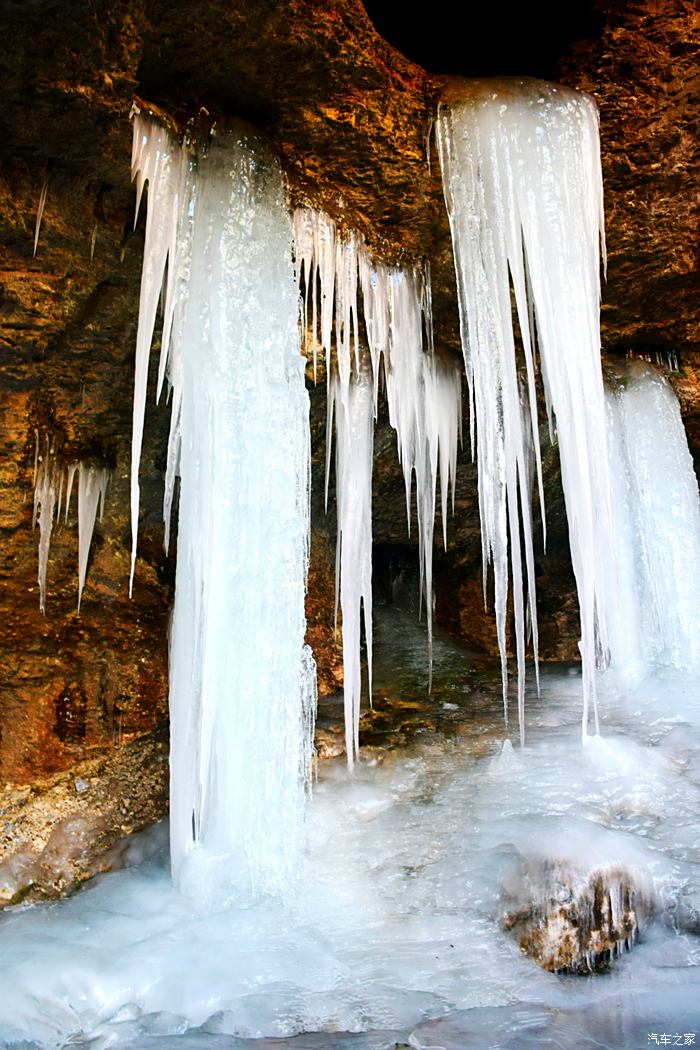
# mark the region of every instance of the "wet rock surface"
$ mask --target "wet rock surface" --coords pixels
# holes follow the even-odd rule
[[[135,742],[114,748],[103,749],[92,757],[74,765],[71,770],[48,778],[36,778],[30,783],[0,790],[0,908],[27,900],[39,900],[63,895],[74,890],[89,877],[119,865],[131,835],[159,820],[167,810],[168,786],[167,736],[162,732],[139,737]]]
[[[511,873],[504,886],[504,924],[525,953],[545,969],[553,972],[583,975],[607,970],[616,958],[631,949],[643,933],[654,913],[655,903],[651,879],[642,871],[612,863],[585,869],[565,858],[521,858],[519,869]]]

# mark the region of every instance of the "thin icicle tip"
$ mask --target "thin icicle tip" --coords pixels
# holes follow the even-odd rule
[[[36,256],[38,245],[41,226],[48,192],[49,178],[47,175],[42,186],[38,203],[33,246],[33,257]]]
[[[110,471],[106,468],[80,463],[78,470],[78,519],[79,549],[78,566],[79,570],[78,591],[78,613],[80,609],[83,589],[85,584],[89,554],[97,516],[102,519],[106,494],[110,480]]]

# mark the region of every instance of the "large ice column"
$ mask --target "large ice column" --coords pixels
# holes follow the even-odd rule
[[[170,649],[171,783],[171,850],[173,874],[179,885],[204,899],[282,891],[294,870],[301,843],[304,795],[311,759],[315,668],[305,641],[304,599],[309,537],[309,408],[298,336],[298,301],[292,261],[292,235],[279,165],[266,147],[247,132],[221,135],[191,162],[172,141],[163,142],[163,130],[141,119],[134,126],[136,173],[155,173],[150,183],[146,235],[139,342],[147,357],[137,364],[135,408],[135,455],[139,449],[143,385],[158,289],[150,274],[162,275],[168,261],[164,323],[170,334],[168,371],[174,392],[168,471],[170,493],[176,472],[180,475],[177,576]],[[159,176],[158,159],[167,155],[176,179]]]
[[[580,605],[584,703],[583,724],[586,733],[591,703],[595,709],[596,652],[607,650],[603,566],[610,537],[610,511],[604,398],[599,353],[599,251],[604,229],[596,106],[590,96],[538,80],[467,81],[438,115],[438,140],[457,271],[463,347],[472,409],[472,442],[476,447],[484,563],[493,565],[498,638],[504,672],[506,668],[506,608],[511,576],[521,735],[523,728],[526,587],[536,662],[537,634],[529,459],[532,446],[541,505],[543,501],[537,409],[535,342],[537,346],[551,428],[555,426],[569,526],[571,554]],[[518,331],[514,331],[513,299]]]
[[[697,672],[700,668],[700,637],[696,628],[700,620],[700,496],[677,400],[669,382],[650,365],[634,362],[619,366],[618,380],[607,392],[615,536],[615,556],[610,566],[608,616],[611,668],[632,681],[656,665]]]

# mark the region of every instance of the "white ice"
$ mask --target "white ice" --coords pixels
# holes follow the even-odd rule
[[[285,893],[302,845],[305,785],[310,773],[315,673],[313,658],[304,644],[304,600],[309,538],[309,406],[299,345],[297,291],[292,261],[292,231],[278,162],[263,143],[242,130],[216,136],[207,150],[194,157],[174,142],[160,126],[138,115],[134,123],[134,171],[139,195],[148,180],[148,207],[137,352],[132,470],[132,519],[135,533],[138,517],[138,466],[151,339],[163,280],[165,287],[160,383],[167,372],[172,389],[171,429],[166,477],[165,515],[168,522],[176,474],[180,479],[176,591],[170,646],[171,806],[171,860],[176,883],[197,899],[217,907],[229,898],[248,899],[265,892]]]
[[[696,626],[700,623],[700,503],[697,481],[677,400],[668,380],[650,365],[634,361],[617,366],[617,378],[611,381],[606,397],[609,426],[615,545],[612,562],[606,566],[609,598],[607,610],[611,670],[633,682],[658,665],[700,673],[700,637]]]
[[[42,221],[48,192],[48,186],[49,180],[47,175],[43,183],[38,203],[33,245],[33,256],[36,256],[38,245]]]
[[[78,472],[78,531],[79,539],[78,562],[79,575],[78,588],[78,611],[79,611],[86,577],[89,554],[97,514],[102,519],[106,494],[110,479],[110,472],[107,468],[81,463]],[[70,494],[68,493],[66,508],[67,510]]]
[[[329,413],[335,412],[337,503],[337,567],[336,600],[340,599],[342,622],[346,753],[351,767],[359,751],[359,731],[361,696],[361,631],[360,617],[362,612],[367,646],[368,676],[368,691],[371,697],[372,680],[372,472],[374,409],[372,378],[366,372],[343,381],[339,374],[332,378],[328,396],[330,400]]]
[[[110,477],[110,469],[77,462],[64,465],[52,444],[51,439],[47,434],[44,439],[45,452],[40,456],[40,439],[37,431],[35,453],[33,527],[39,524],[38,575],[40,611],[46,613],[46,581],[51,538],[54,522],[60,523],[63,493],[65,484],[65,508],[64,521],[68,519],[72,491],[75,474],[79,473],[78,511],[78,613],[86,578],[89,555],[96,518],[103,516],[105,499]]]
[[[39,601],[40,611],[45,615],[46,607],[46,581],[51,537],[59,492],[61,487],[62,472],[51,446],[50,438],[46,435],[43,456],[39,454],[40,440],[37,432],[36,441],[34,479],[34,499],[32,523],[34,529],[39,524],[38,567]]]
[[[338,1033],[377,1031],[372,1041],[346,1045],[389,1049],[415,1031],[420,1044],[463,1050],[465,1046],[546,1046],[562,1025],[570,1038],[551,1045],[617,1047],[643,1044],[618,1040],[622,1024],[698,1025],[700,947],[691,929],[700,914],[700,869],[697,855],[700,803],[700,723],[695,679],[680,674],[650,679],[634,692],[600,696],[603,736],[582,749],[579,730],[580,672],[543,669],[541,701],[529,705],[531,721],[526,748],[505,748],[497,667],[477,693],[468,656],[436,632],[435,673],[451,682],[447,735],[423,732],[402,752],[356,763],[352,776],[340,761],[322,766],[312,802],[307,807],[308,842],[305,866],[290,885],[294,903],[287,907],[270,898],[211,912],[178,893],[169,880],[166,858],[103,877],[65,903],[12,910],[0,917],[3,993],[0,999],[0,1040],[33,1039],[45,1050],[66,1045],[157,1047],[187,1050],[208,1040],[291,1036],[321,1029],[324,1035],[300,1040],[300,1048],[345,1046]],[[544,972],[522,954],[502,925],[504,880],[509,883],[518,857],[534,850],[572,864],[625,863],[651,880],[661,911],[642,942],[607,975],[592,979],[566,978]],[[397,650],[415,654],[422,634],[409,615],[388,619],[379,614],[375,658],[377,681],[387,681],[397,664]],[[576,1039],[566,1025],[571,1016],[580,1022]],[[413,696],[425,695],[417,676]]]
[[[308,208],[297,209],[293,217],[297,278],[303,290],[302,324],[305,346],[310,343],[316,376],[319,350],[325,354],[328,380],[328,412],[326,498],[328,493],[334,416],[336,432],[336,488],[339,513],[336,578],[343,615],[343,641],[348,763],[352,765],[357,751],[361,689],[360,614],[363,606],[370,696],[372,669],[371,571],[372,542],[371,501],[373,422],[378,413],[380,381],[383,376],[390,424],[396,430],[398,452],[405,483],[408,531],[411,527],[412,484],[415,475],[421,584],[428,625],[428,666],[432,660],[432,557],[437,478],[439,469],[444,544],[447,545],[447,510],[449,486],[454,500],[457,450],[461,435],[461,377],[457,362],[437,356],[433,344],[429,267],[393,267],[373,259],[357,231],[340,232],[328,215]]]
[[[537,665],[537,633],[529,458],[532,447],[543,516],[535,351],[537,347],[552,436],[556,433],[569,526],[571,555],[580,606],[584,704],[583,729],[586,734],[592,705],[595,725],[595,655],[606,650],[603,558],[611,535],[604,399],[599,353],[599,246],[603,236],[603,205],[596,106],[588,95],[533,79],[468,81],[453,102],[440,108],[437,130],[445,196],[451,225],[458,285],[463,347],[472,412],[472,451],[476,453],[485,581],[488,564],[493,565],[496,621],[506,697],[507,608],[509,588],[512,593],[521,739],[524,733],[524,696],[526,604],[529,610],[534,658]],[[514,333],[512,298],[520,337]]]

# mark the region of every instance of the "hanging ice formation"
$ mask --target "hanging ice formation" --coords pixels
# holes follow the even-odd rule
[[[47,197],[49,180],[47,175],[42,186],[38,203],[33,246],[33,256],[36,256],[38,245],[41,226]]]
[[[56,510],[56,505],[63,482],[63,471],[59,469],[49,438],[46,438],[46,449],[41,461],[39,455],[39,437],[38,432],[36,436],[34,478],[34,501],[32,523],[34,529],[39,524],[38,569],[39,599],[40,612],[45,615],[46,589],[46,579],[51,537]]]
[[[310,343],[315,377],[319,346],[326,358],[328,391],[326,498],[331,458],[333,423],[335,415],[338,527],[336,565],[336,598],[342,608],[346,749],[350,767],[358,751],[361,690],[360,621],[363,610],[368,662],[369,693],[372,679],[372,547],[371,502],[373,427],[377,414],[380,372],[383,367],[390,423],[397,433],[398,452],[405,480],[408,527],[410,532],[412,479],[415,473],[422,595],[425,599],[429,644],[429,665],[432,660],[432,557],[436,483],[439,469],[444,542],[446,546],[448,489],[451,484],[453,499],[458,441],[461,435],[461,385],[459,368],[440,362],[433,349],[429,272],[419,266],[404,270],[374,261],[358,232],[341,233],[329,215],[303,207],[293,214],[297,277],[303,293],[302,321],[305,345]],[[359,324],[361,300],[363,327]]]
[[[305,784],[310,773],[316,671],[310,651],[304,644],[304,598],[309,538],[309,410],[298,331],[298,298],[292,262],[292,229],[277,161],[253,135],[242,130],[216,137],[207,151],[194,155],[174,142],[164,129],[137,113],[134,122],[133,172],[139,201],[148,181],[148,205],[137,346],[132,475],[132,513],[135,538],[138,512],[138,470],[150,350],[159,298],[164,286],[163,329],[158,391],[167,372],[173,393],[164,514],[168,522],[175,475],[180,477],[177,576],[170,650],[171,780],[171,861],[176,883],[203,898],[283,890],[295,867],[301,835]]]
[[[700,620],[700,496],[678,404],[669,382],[652,367],[638,361],[619,366],[618,377],[606,392],[609,425],[615,544],[614,556],[605,566],[609,575],[607,616],[612,669],[629,680],[639,679],[651,667],[664,666],[697,672],[700,668],[700,637],[696,628]]]
[[[79,472],[78,499],[78,522],[79,540],[78,563],[78,612],[86,578],[89,553],[97,514],[101,520],[104,512],[104,503],[110,479],[110,469],[78,462],[65,466],[60,462],[48,434],[45,439],[45,452],[40,456],[40,443],[37,431],[35,454],[33,527],[39,525],[38,574],[40,611],[45,614],[46,596],[46,580],[51,537],[54,523],[60,521],[62,498],[65,485],[65,520],[67,521],[75,473]]]
[[[101,521],[104,511],[104,503],[110,475],[108,469],[80,463],[78,474],[78,519],[79,541],[79,569],[78,612],[80,608],[83,588],[85,583],[89,553],[95,523],[98,513]],[[71,493],[67,492],[67,504]]]
[[[599,248],[603,238],[603,207],[596,106],[590,96],[536,80],[465,81],[463,88],[438,114],[438,143],[456,265],[463,346],[471,406],[472,453],[476,452],[485,582],[487,565],[493,566],[497,628],[506,702],[506,614],[510,574],[518,674],[518,708],[522,740],[527,608],[537,666],[537,627],[529,459],[532,448],[543,517],[544,507],[536,393],[536,352],[537,347],[552,438],[556,432],[569,527],[571,555],[580,605],[585,735],[592,704],[596,731],[595,678],[596,654],[606,651],[604,559],[610,543],[610,510],[604,399],[599,353]],[[519,339],[514,332],[511,292],[515,302]]]

